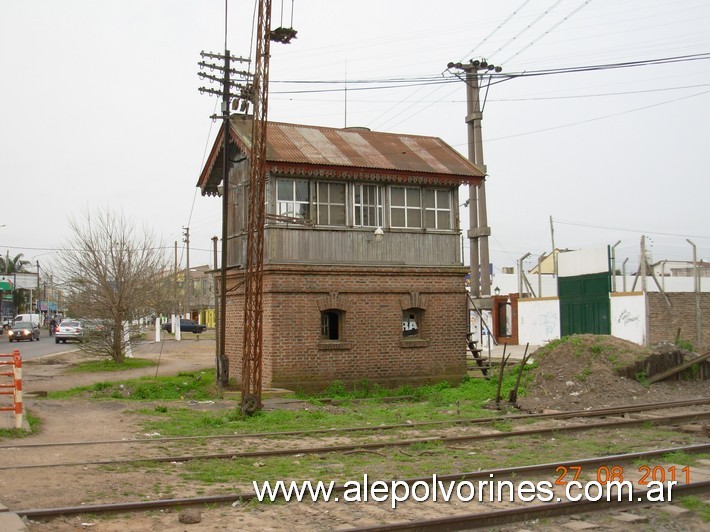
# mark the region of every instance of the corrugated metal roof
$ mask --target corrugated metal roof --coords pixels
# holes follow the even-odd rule
[[[420,178],[428,182],[475,183],[485,176],[481,171],[453,148],[437,137],[377,132],[361,128],[342,129],[274,122],[268,122],[266,158],[271,167],[283,172],[296,173],[307,167],[309,174],[318,175],[364,176],[385,181]],[[220,133],[213,147],[210,156],[198,182],[203,194],[216,194],[223,173],[217,162],[221,158],[222,142]],[[232,138],[249,157],[251,149],[252,120],[244,115],[235,115],[231,117]]]
[[[477,178],[483,177],[482,173],[464,157],[439,138],[434,137],[378,132],[358,128],[344,129],[270,122],[267,131],[267,162],[297,163],[390,171],[397,171]],[[232,117],[232,126],[238,137],[250,148],[251,120],[240,117]]]

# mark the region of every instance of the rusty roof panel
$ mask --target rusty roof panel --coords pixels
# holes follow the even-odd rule
[[[338,167],[409,172],[421,174],[435,174],[465,178],[480,178],[484,175],[465,158],[440,139],[435,137],[376,132],[363,129],[342,129],[270,122],[267,131],[267,161],[282,163],[298,163]],[[250,150],[251,120],[236,116],[231,119],[234,130],[246,149]]]

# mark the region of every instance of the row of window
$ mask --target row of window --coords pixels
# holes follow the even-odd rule
[[[448,230],[453,227],[452,210],[452,190],[417,186],[387,186],[358,183],[351,184],[290,179],[278,179],[276,183],[277,189],[277,215],[315,221],[318,225],[369,227],[418,228]],[[384,204],[385,194],[387,194],[387,210]],[[386,210],[389,215],[387,221],[384,217]]]
[[[331,309],[321,312],[321,336],[323,340],[342,340],[342,336],[344,312],[336,309]],[[402,336],[405,338],[414,337],[418,337],[420,333],[421,324],[423,317],[423,309],[415,308],[411,308],[403,311],[402,318]]]

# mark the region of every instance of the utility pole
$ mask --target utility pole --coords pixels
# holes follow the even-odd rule
[[[490,262],[488,240],[491,231],[487,221],[487,213],[485,183],[486,168],[483,156],[482,123],[482,111],[480,103],[480,86],[479,79],[483,74],[478,72],[501,72],[503,68],[488,63],[484,60],[472,60],[468,63],[448,63],[448,69],[454,68],[465,72],[465,81],[467,88],[467,115],[465,120],[468,126],[468,159],[484,174],[484,178],[479,185],[469,185],[469,226],[468,237],[470,241],[470,255],[471,289],[473,297],[490,297],[491,293]]]
[[[174,313],[178,314],[179,310],[179,305],[178,300],[179,302],[178,289],[178,253],[177,249],[178,247],[178,243],[176,240],[174,243],[174,271],[173,275],[174,281],[174,302],[175,306]]]
[[[36,301],[37,313],[40,317],[40,323],[37,325],[42,325],[40,304],[41,299],[40,284],[40,265],[38,260],[36,261],[37,275],[37,296]]]
[[[201,52],[202,61],[198,63],[201,69],[207,68],[212,72],[222,73],[222,78],[203,72],[198,73],[199,77],[214,82],[221,83],[222,90],[201,87],[198,92],[222,96],[221,116],[213,115],[213,119],[221,118],[223,122],[222,133],[223,144],[222,153],[222,223],[221,238],[222,242],[219,299],[219,307],[215,306],[218,331],[217,338],[218,357],[217,378],[226,384],[229,376],[225,351],[226,335],[226,274],[228,262],[228,224],[230,205],[230,185],[229,181],[230,161],[230,104],[233,99],[236,104],[242,99],[242,112],[248,111],[250,85],[244,86],[232,79],[233,74],[246,79],[251,76],[248,72],[235,70],[231,66],[231,62],[249,63],[248,59],[232,56],[229,50],[225,49],[224,55]],[[223,65],[204,62],[205,58],[212,60],[222,61]],[[231,89],[238,89],[238,93],[233,93]],[[215,270],[217,265],[215,259]]]
[[[695,351],[699,353],[702,351],[702,324],[700,300],[700,275],[697,258],[697,248],[695,243],[689,239],[685,239],[693,247],[693,272],[695,301],[696,333],[696,340]]]
[[[183,227],[183,242],[186,243],[186,259],[185,282],[185,313],[187,318],[191,320],[191,298],[192,286],[190,272],[190,232],[189,227]]]
[[[221,348],[221,339],[219,334],[216,334],[216,381],[220,387],[226,387],[228,383],[228,377],[229,373],[228,364],[228,359],[224,356],[224,352]],[[220,292],[220,280],[215,274],[214,279],[215,322],[219,328],[221,321],[221,300],[224,298]],[[212,237],[213,245],[213,253],[214,271],[218,271],[218,236]]]

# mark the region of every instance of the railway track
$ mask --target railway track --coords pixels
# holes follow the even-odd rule
[[[312,523],[312,529],[385,530],[457,530],[487,527],[566,515],[612,510],[617,511],[647,505],[638,500],[646,498],[647,488],[641,483],[644,466],[651,471],[662,469],[664,477],[671,471],[681,471],[682,464],[664,464],[661,457],[682,453],[686,456],[710,451],[710,443],[692,445],[554,462],[440,475],[437,481],[445,483],[495,479],[529,479],[537,481],[548,479],[555,489],[558,500],[539,504],[453,500],[445,503],[429,501],[402,501],[396,511],[388,507],[389,502],[353,505],[320,500],[316,502],[290,502],[278,505],[267,505],[255,518],[244,504],[259,498],[256,492],[121,503],[13,510],[16,514],[32,519],[48,519],[62,515],[132,512],[200,505],[232,505],[232,518],[239,515],[240,527],[249,528],[253,517],[262,527],[268,520],[266,514],[274,514],[273,519],[290,519],[294,529],[300,528],[296,523]],[[617,477],[623,473],[633,487],[633,500],[594,501],[586,499],[568,501],[559,496],[566,481],[560,471],[566,472],[579,468],[579,480],[600,480],[600,472],[616,471]],[[673,489],[677,497],[691,494],[702,495],[710,493],[710,469],[698,471],[688,468],[687,477],[678,476],[679,483]],[[430,476],[396,480],[401,486],[405,484],[410,487],[433,482]],[[335,485],[333,492],[342,496],[349,488],[346,484]],[[316,515],[324,518],[318,522],[312,521]],[[394,480],[382,481],[391,484]]]
[[[505,431],[481,432],[444,436],[432,436],[420,438],[391,440],[372,442],[356,442],[344,445],[326,445],[305,447],[275,448],[252,451],[229,449],[224,452],[159,456],[138,456],[129,458],[106,460],[96,460],[84,459],[79,462],[36,463],[30,464],[15,463],[8,465],[0,466],[0,471],[43,468],[66,467],[106,466],[132,464],[143,462],[186,462],[194,460],[229,460],[243,458],[263,458],[270,457],[349,452],[361,450],[376,450],[406,447],[417,444],[429,444],[450,445],[468,442],[565,433],[618,428],[626,428],[644,425],[677,425],[702,421],[710,419],[710,411],[704,411],[670,415],[658,415],[651,417],[632,419],[618,419],[595,422],[537,427]],[[621,408],[581,411],[573,413],[553,414],[545,417],[565,420],[574,417],[606,417],[659,409],[659,405],[669,408],[669,402],[656,404]],[[468,420],[464,425],[480,425],[486,422],[490,424],[502,419],[511,420],[540,419],[539,415],[487,419],[481,418]],[[37,448],[37,444],[10,446],[4,448],[17,450]],[[322,434],[330,431],[305,431],[290,433],[292,437],[316,433]],[[115,443],[139,443],[155,442],[160,440],[121,440]],[[691,406],[687,401],[682,404],[674,403],[674,408]],[[251,437],[261,437],[284,433],[262,433]],[[195,441],[182,438],[175,438],[170,441]],[[88,442],[88,444],[100,445],[108,442]],[[377,426],[371,429],[377,431]]]
[[[557,412],[504,415],[479,418],[470,418],[425,422],[415,422],[375,426],[339,427],[298,431],[282,431],[196,436],[145,438],[91,441],[71,441],[61,442],[0,445],[0,449],[23,449],[71,446],[138,444],[219,440],[239,440],[255,438],[301,437],[364,432],[380,432],[398,430],[411,430],[452,426],[478,425],[502,421],[522,421],[540,419],[555,419],[559,420],[577,418],[616,416],[647,411],[701,406],[710,404],[710,398],[697,398],[699,399],[653,403],[646,403],[594,409],[562,411]]]

